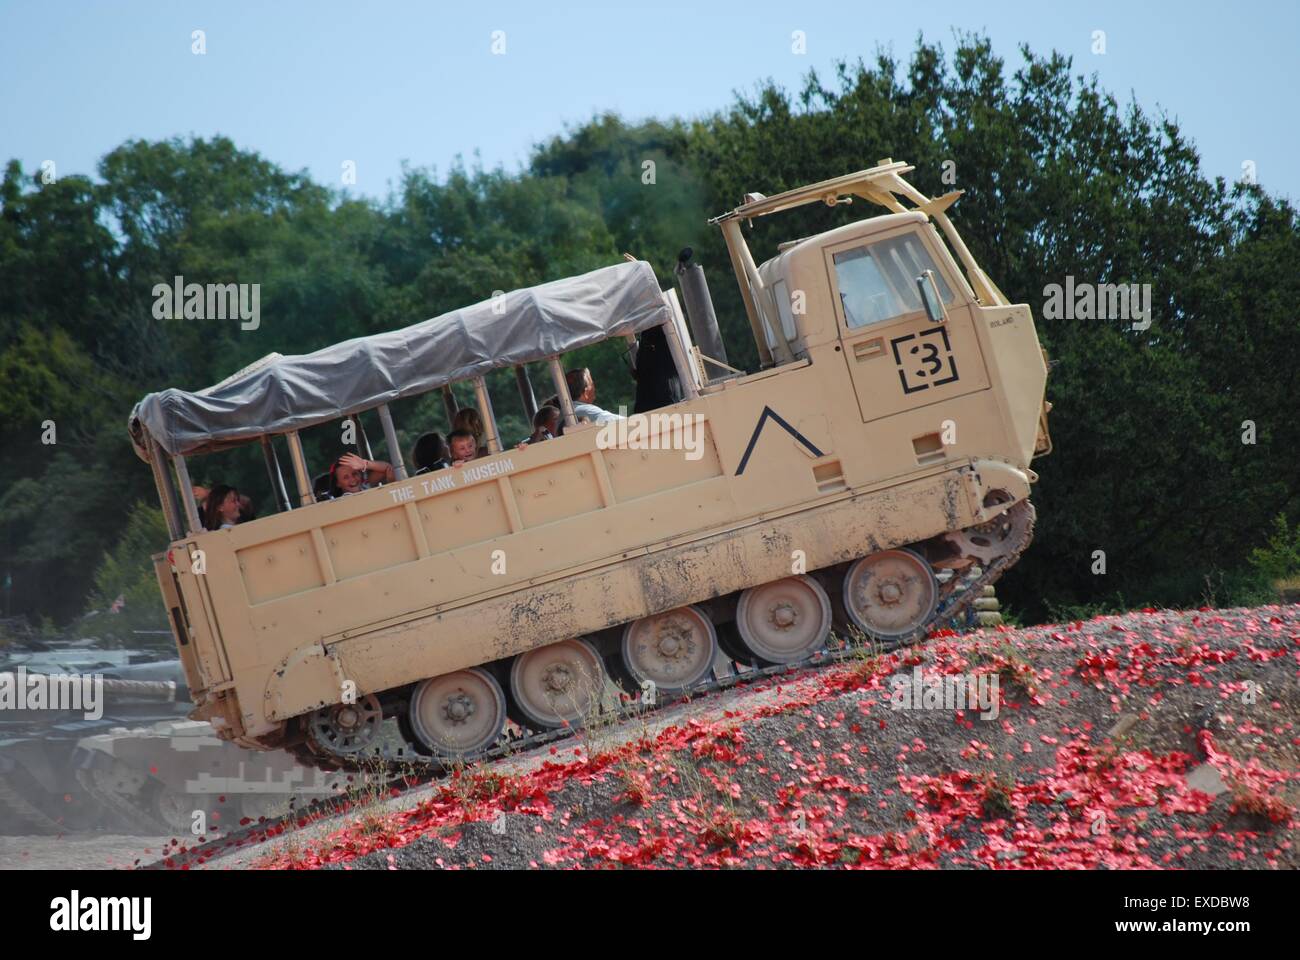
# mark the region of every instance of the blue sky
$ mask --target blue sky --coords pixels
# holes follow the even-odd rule
[[[919,33],[951,50],[956,29],[984,32],[1013,69],[1021,41],[1043,54],[1053,48],[1074,57],[1074,72],[1093,73],[1124,103],[1132,91],[1144,109],[1164,108],[1197,143],[1207,175],[1238,179],[1243,161],[1254,161],[1259,182],[1271,192],[1300,198],[1300,128],[1292,98],[1300,6],[1295,0],[1262,0],[1231,6],[1210,2],[936,2],[902,5],[860,2],[563,3],[329,2],[0,2],[0,159],[19,158],[28,171],[53,158],[60,174],[93,172],[99,157],[126,139],[222,134],[291,170],[307,169],[320,182],[340,186],[343,161],[355,161],[358,192],[382,198],[399,177],[402,161],[445,170],[457,154],[514,170],[527,161],[530,145],[607,109],[634,120],[651,116],[697,116],[723,107],[767,77],[793,89],[810,67],[827,76],[836,58],[871,58],[880,46],[906,61]],[[191,33],[205,30],[207,54],[193,55]],[[791,34],[806,33],[807,54],[791,53]],[[1091,52],[1093,30],[1106,32],[1106,54]],[[492,54],[492,32],[505,31],[505,55]]]

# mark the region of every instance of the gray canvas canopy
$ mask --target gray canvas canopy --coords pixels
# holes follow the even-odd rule
[[[634,334],[672,319],[651,266],[638,260],[520,290],[397,330],[346,341],[304,356],[270,356],[213,387],[197,392],[169,389],[150,394],[137,404],[131,416],[133,436],[141,426],[172,456],[209,452],[271,434],[298,430],[502,368],[545,359],[613,337]]]

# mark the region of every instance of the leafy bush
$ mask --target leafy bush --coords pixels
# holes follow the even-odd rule
[[[1279,514],[1274,518],[1273,531],[1266,542],[1265,546],[1252,550],[1249,560],[1253,568],[1270,581],[1281,580],[1300,574],[1300,523],[1292,529],[1285,514]]]
[[[135,631],[168,630],[167,615],[150,557],[168,544],[168,531],[161,510],[142,501],[130,509],[125,529],[111,551],[105,553],[93,576],[94,588],[88,602],[89,613],[76,624],[76,633],[135,647],[171,646],[170,637],[139,635]]]

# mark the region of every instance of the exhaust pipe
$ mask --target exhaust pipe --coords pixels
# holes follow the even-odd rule
[[[693,338],[703,354],[708,358],[719,361],[724,364],[728,362],[725,348],[709,291],[703,268],[692,261],[693,249],[688,247],[683,249],[679,255],[675,273],[681,292]],[[718,368],[717,364],[711,364],[713,368],[725,376],[729,371],[725,368]]]

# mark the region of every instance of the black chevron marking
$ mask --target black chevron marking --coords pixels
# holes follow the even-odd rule
[[[744,472],[762,430],[767,421],[771,419],[803,445],[816,457],[825,456],[817,447],[793,427],[783,418],[769,407],[765,406],[761,414],[736,472],[735,476],[739,476]]]

